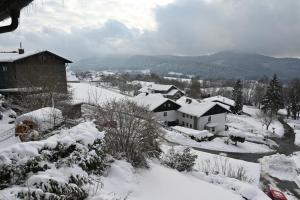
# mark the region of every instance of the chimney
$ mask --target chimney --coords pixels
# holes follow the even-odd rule
[[[24,50],[22,47],[22,43],[20,41],[20,48],[18,50],[19,55],[20,54],[24,54],[25,51]]]

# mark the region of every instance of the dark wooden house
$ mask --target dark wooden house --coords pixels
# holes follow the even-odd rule
[[[28,53],[22,54],[0,54],[0,89],[11,89],[31,87],[35,87],[39,88],[49,84],[55,85],[55,87],[59,92],[67,91],[66,70],[66,66],[68,63],[72,63],[71,61],[55,54],[49,51],[42,51],[30,54]]]

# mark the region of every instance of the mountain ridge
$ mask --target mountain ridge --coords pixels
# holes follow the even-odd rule
[[[208,55],[192,56],[158,55],[109,55],[83,59],[73,64],[72,69],[75,71],[98,70],[139,70],[150,69],[153,73],[166,74],[171,71],[181,73],[188,75],[198,75],[204,78],[231,78],[254,79],[260,78],[264,75],[271,76],[275,73],[283,80],[288,80],[294,78],[299,78],[300,70],[300,59],[296,58],[279,58],[258,54],[230,51],[224,51]]]

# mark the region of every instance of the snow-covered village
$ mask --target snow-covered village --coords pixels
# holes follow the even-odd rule
[[[278,40],[270,37],[271,33],[283,29],[291,18],[292,12],[298,13],[300,3],[262,0],[259,9],[256,4],[243,1],[193,0],[169,0],[148,2],[143,0],[139,3],[129,0],[122,2],[111,0],[86,2],[78,0],[70,1],[0,0],[0,200],[200,200],[300,200],[300,55],[293,46],[286,49],[268,51],[267,45],[276,50]],[[251,41],[252,49],[237,38],[239,33],[246,40],[246,33],[226,24],[225,19],[232,20],[239,26],[246,27],[254,9],[267,22],[268,17],[280,15],[285,19],[278,19],[277,25],[269,27],[268,38],[256,38]],[[205,39],[196,40],[190,32],[199,32]],[[192,15],[194,20],[199,20],[200,26],[188,20]],[[231,29],[235,31],[235,40],[227,38],[232,34]],[[218,39],[221,35],[225,38],[222,44]],[[295,35],[299,32],[288,26]],[[257,22],[265,26],[269,23]],[[200,22],[204,16],[206,22]],[[284,8],[276,10],[284,4]]]

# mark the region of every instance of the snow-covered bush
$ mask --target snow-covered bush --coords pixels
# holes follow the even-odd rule
[[[159,142],[158,141],[161,131],[152,113],[148,111],[145,107],[138,106],[135,102],[127,100],[122,100],[120,101],[112,101],[100,106],[99,104],[96,114],[97,122],[96,122],[100,129],[105,131],[105,137],[104,139],[105,143],[104,147],[106,152],[118,159],[123,157],[135,167],[148,167],[146,158],[158,158],[160,154]]]
[[[51,137],[43,141],[30,142],[14,145],[11,149],[3,150],[0,155],[0,190],[8,190],[13,186],[14,189],[12,195],[21,199],[54,200],[82,200],[86,198],[88,194],[86,184],[93,184],[93,179],[90,178],[96,175],[102,175],[106,169],[110,164],[106,153],[102,150],[102,146],[104,134],[98,131],[93,123],[87,122],[79,125],[68,130],[64,130],[59,134]]]
[[[235,143],[233,144],[237,145],[238,142],[243,143],[244,143],[246,139],[246,135],[242,133],[236,132],[232,132],[229,134],[229,139],[233,142]]]
[[[182,151],[179,150],[177,151],[176,152],[174,148],[171,148],[162,160],[162,163],[167,166],[171,168],[175,169],[181,172],[184,171],[191,171],[193,167],[195,164],[195,160],[197,159],[197,155],[192,154],[190,148],[186,148]]]

